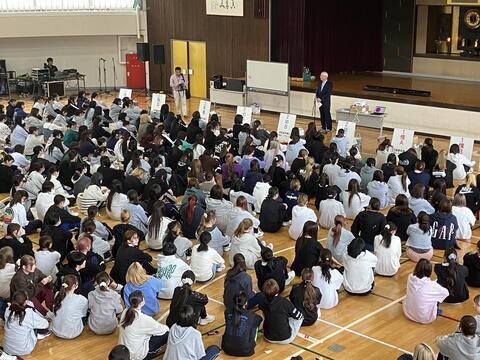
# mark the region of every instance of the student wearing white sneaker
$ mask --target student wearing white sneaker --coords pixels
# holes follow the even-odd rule
[[[22,290],[18,290],[12,296],[10,305],[5,312],[5,320],[3,343],[3,350],[7,353],[13,355],[22,356],[30,354],[35,347],[38,339],[42,339],[51,334],[48,330],[48,320],[35,310],[32,303],[28,300],[28,296],[26,292]],[[38,330],[43,330],[41,336]]]
[[[195,281],[195,274],[189,270],[182,275],[182,286],[177,287],[174,292],[170,306],[169,313],[165,323],[170,327],[174,324],[177,323],[181,306],[188,305],[193,306],[196,316],[196,320],[199,325],[207,325],[215,320],[215,316],[207,314],[206,305],[209,301],[207,295],[191,290]]]

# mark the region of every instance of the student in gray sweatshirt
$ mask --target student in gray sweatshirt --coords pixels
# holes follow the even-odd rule
[[[106,272],[101,272],[96,277],[96,289],[88,294],[88,306],[90,313],[88,320],[88,325],[95,334],[102,335],[110,334],[114,332],[118,325],[117,315],[123,311],[123,307],[121,303],[121,297],[115,290],[110,289],[111,278]]]
[[[477,324],[474,317],[467,315],[462,317],[458,331],[449,335],[437,337],[436,342],[439,348],[440,352],[438,359],[446,359],[444,358],[459,360],[480,360],[480,337],[476,333]]]

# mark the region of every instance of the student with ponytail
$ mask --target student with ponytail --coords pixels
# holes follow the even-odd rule
[[[274,257],[273,250],[268,247],[264,247],[261,251],[261,259],[255,263],[254,267],[257,279],[257,288],[262,289],[265,282],[269,279],[273,279],[276,281],[279,288],[279,293],[282,293],[285,287],[290,284],[295,277],[295,272],[287,270],[288,260],[282,256]]]
[[[216,272],[219,272],[225,269],[225,261],[214,249],[209,246],[212,237],[209,232],[203,232],[199,238],[199,244],[194,246],[192,249],[191,264],[191,268],[200,283],[209,281],[215,277]]]
[[[292,263],[291,268],[297,276],[300,276],[304,268],[310,268],[318,263],[321,251],[324,248],[318,240],[318,224],[312,221],[308,221],[304,224],[302,236],[300,236],[296,242],[295,251],[295,257]]]
[[[338,305],[338,291],[341,287],[343,282],[343,275],[339,270],[334,267],[334,259],[330,250],[328,249],[323,249],[321,253],[318,265],[312,268],[313,274],[313,280],[312,284],[319,289],[322,295],[319,307],[320,308],[330,309]]]
[[[74,294],[79,285],[76,275],[65,275],[61,281],[61,286],[55,297],[53,309],[53,316],[51,324],[51,330],[56,336],[65,339],[73,339],[77,337],[82,333],[86,319],[88,307],[88,300],[82,295]]]
[[[391,276],[395,275],[400,267],[400,258],[402,253],[401,242],[400,238],[395,235],[397,229],[395,224],[389,221],[380,234],[375,237],[374,242],[374,252],[378,259],[377,265],[375,268],[375,273],[384,276]]]
[[[343,192],[342,196],[343,204],[345,211],[347,219],[355,219],[358,214],[362,211],[368,206],[370,200],[370,196],[360,192],[360,187],[359,182],[355,179],[351,179],[348,184],[347,191]]]
[[[47,319],[34,310],[33,304],[29,300],[27,292],[23,290],[18,290],[13,293],[10,302],[10,304],[5,313],[5,320],[3,340],[3,349],[7,354],[19,356],[29,355],[34,349],[38,340],[42,339],[49,335],[48,327],[49,325]]]
[[[188,270],[183,273],[181,281],[182,281],[182,286],[177,287],[174,292],[170,306],[169,313],[166,322],[167,326],[172,327],[173,324],[177,323],[179,316],[180,308],[185,305],[189,305],[193,307],[195,313],[196,321],[199,325],[207,325],[215,320],[215,316],[207,314],[206,305],[208,303],[208,299],[207,295],[191,290],[195,282],[195,275],[192,271]]]
[[[410,184],[410,180],[408,178],[407,174],[402,166],[395,166],[395,175],[388,180],[388,184],[389,190],[387,195],[389,204],[394,204],[396,199],[398,195],[402,194],[410,198],[409,188]]]
[[[255,352],[256,340],[259,327],[263,319],[253,311],[245,309],[249,298],[243,293],[239,293],[234,298],[234,303],[233,308],[225,310],[225,332],[222,338],[222,351],[231,356],[252,356]]]
[[[227,309],[232,309],[234,306],[234,299],[237,294],[242,293],[246,295],[250,299],[256,294],[253,292],[252,279],[247,272],[247,268],[244,255],[241,253],[236,253],[233,258],[233,264],[232,268],[228,270],[225,279],[224,286],[223,301]]]
[[[141,291],[133,291],[129,297],[130,307],[124,310],[120,318],[119,335],[118,345],[126,345],[130,352],[130,359],[135,360],[150,360],[158,356],[162,348],[167,342],[169,331],[168,327],[162,324],[151,317],[142,313],[141,310],[144,305],[144,299]]]
[[[230,239],[216,226],[217,220],[216,214],[215,210],[210,210],[206,212],[202,218],[199,226],[196,233],[197,234],[197,238],[205,231],[210,233],[212,238],[211,242],[209,243],[209,247],[213,248],[221,256],[223,256],[225,249],[230,249]]]
[[[117,315],[123,311],[123,307],[121,303],[121,296],[115,291],[110,288],[112,281],[109,275],[105,272],[99,272],[95,279],[96,285],[95,290],[88,294],[88,305],[89,309],[88,326],[96,335],[106,335],[114,332],[118,325]]]
[[[437,282],[449,291],[449,296],[443,301],[447,303],[461,303],[465,301],[469,298],[469,291],[466,282],[466,278],[468,275],[468,269],[466,266],[458,264],[457,259],[457,251],[453,248],[447,248],[444,253],[444,262],[440,264],[435,264],[434,269],[435,273],[437,276]]]
[[[180,212],[183,222],[182,231],[185,236],[190,239],[194,239],[196,231],[198,227],[205,212],[204,208],[197,202],[197,197],[194,195],[189,195],[186,204],[181,207]]]
[[[249,269],[253,269],[255,263],[261,255],[261,251],[262,247],[253,232],[253,222],[247,218],[242,220],[236,230],[232,239],[230,252],[229,253],[229,260],[231,265],[234,265],[234,254],[240,253],[244,255],[245,259],[246,267]],[[273,245],[269,244],[269,247],[273,247]]]
[[[289,298],[292,303],[302,314],[304,318],[303,321],[302,326],[308,326],[313,325],[320,316],[320,310],[319,305],[321,301],[322,295],[319,289],[313,285],[314,273],[311,268],[304,268],[301,273],[302,283],[293,286],[289,296]]]
[[[192,241],[183,236],[181,223],[178,221],[173,221],[168,224],[168,231],[164,239],[163,244],[163,249],[166,245],[167,242],[173,244],[176,248],[176,256],[185,262],[190,258],[192,250]]]
[[[185,360],[212,360],[217,358],[221,350],[218,346],[212,345],[205,349],[202,339],[202,333],[196,329],[197,324],[195,311],[191,305],[184,305],[180,308],[178,320],[170,329],[166,351],[163,357],[164,360],[176,360],[180,359]]]
[[[329,249],[333,256],[333,258],[336,262],[341,263],[343,255],[346,251],[349,244],[355,237],[350,231],[345,228],[346,222],[346,218],[342,215],[336,215],[334,222],[334,226],[328,233],[327,242],[326,247]]]
[[[407,249],[406,253],[409,259],[414,262],[418,262],[422,258],[429,260],[433,257],[433,249],[431,239],[431,232],[429,216],[426,212],[422,211],[417,215],[417,222],[411,225],[407,228],[407,232],[408,238],[406,245]]]

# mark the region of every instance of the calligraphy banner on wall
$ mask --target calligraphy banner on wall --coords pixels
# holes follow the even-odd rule
[[[235,16],[242,17],[244,14],[244,0],[206,0],[206,14],[209,15],[231,16]]]

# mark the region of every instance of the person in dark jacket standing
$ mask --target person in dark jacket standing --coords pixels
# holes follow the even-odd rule
[[[295,252],[295,258],[292,264],[291,268],[297,276],[300,276],[304,268],[311,268],[317,264],[323,247],[318,240],[318,223],[311,221],[307,221],[304,225],[303,232],[300,238],[296,241]]]
[[[233,300],[233,308],[225,310],[225,332],[222,338],[222,351],[231,356],[252,356],[255,352],[256,340],[259,327],[263,319],[253,311],[245,309],[248,300],[246,294],[240,293],[235,296]]]
[[[265,232],[270,232],[272,233],[276,232],[281,228],[286,216],[287,205],[281,202],[279,198],[279,191],[277,187],[274,186],[269,189],[269,193],[267,198],[263,201],[261,207],[259,221],[260,219],[260,228]]]
[[[269,278],[264,285],[262,291],[265,296],[265,301],[259,304],[259,308],[263,311],[264,319],[264,336],[267,341],[278,344],[290,344],[295,338],[299,331],[303,321],[303,316],[299,310],[286,298],[279,295],[279,287],[275,280]]]
[[[360,237],[364,239],[367,250],[372,251],[374,250],[374,240],[375,236],[379,235],[385,226],[387,222],[385,217],[380,211],[380,203],[379,199],[372,197],[370,200],[368,208],[357,215],[351,227],[352,234],[356,237]]]
[[[302,284],[294,285],[290,293],[289,298],[292,303],[304,316],[302,326],[309,326],[314,324],[320,315],[319,305],[322,297],[320,290],[312,284],[314,274],[311,268],[304,268],[301,275],[302,279]]]
[[[322,131],[327,132],[331,132],[332,128],[332,121],[330,112],[331,98],[333,86],[332,82],[328,80],[328,73],[324,71],[320,75],[320,81],[318,87],[316,91],[316,97],[321,103],[319,108],[322,127]]]
[[[468,275],[466,279],[467,284],[472,287],[480,287],[480,240],[477,243],[477,251],[466,254],[463,259],[463,265],[467,267],[468,271]]]
[[[138,248],[139,238],[138,234],[133,230],[127,230],[124,236],[125,242],[118,250],[114,265],[110,272],[110,275],[114,281],[125,286],[126,282],[125,277],[130,265],[135,262],[139,262],[150,276],[154,274],[158,271],[151,265],[152,257]]]

